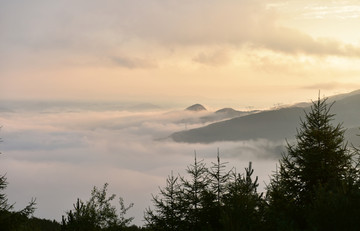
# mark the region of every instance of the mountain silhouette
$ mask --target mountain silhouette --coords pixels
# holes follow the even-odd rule
[[[293,106],[274,110],[263,111],[226,120],[209,124],[209,125],[194,129],[176,132],[169,136],[176,142],[197,143],[209,143],[221,141],[237,141],[246,140],[265,139],[273,141],[279,141],[287,139],[293,139],[296,134],[296,129],[300,127],[300,118],[305,118],[305,112],[310,111],[310,106],[304,107]],[[360,128],[360,91],[357,91],[328,98],[329,105],[336,100],[332,107],[330,112],[335,114],[333,124],[342,123],[347,130],[345,134],[347,139],[355,144],[360,143],[360,138],[355,135],[360,133],[359,126]],[[237,112],[226,108],[218,111],[218,113],[227,112]]]
[[[191,111],[205,111],[207,110],[203,105],[199,104],[195,104],[193,105],[188,107],[184,110]]]

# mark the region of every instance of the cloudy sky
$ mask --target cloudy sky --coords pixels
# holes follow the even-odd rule
[[[151,193],[156,193],[171,171],[182,172],[192,161],[194,149],[208,163],[213,162],[218,146],[227,162],[241,171],[249,161],[254,161],[255,174],[259,175],[261,182],[266,181],[275,167],[282,141],[275,143],[265,140],[208,144],[180,144],[169,141],[156,141],[174,132],[203,124],[186,124],[178,122],[192,116],[181,111],[169,112],[164,106],[161,110],[141,112],[125,110],[119,105],[105,106],[99,102],[148,102],[174,108],[200,102],[215,110],[227,106],[238,108],[268,108],[274,105],[306,101],[316,98],[319,90],[326,95],[348,92],[360,88],[360,6],[357,1],[301,0],[181,0],[61,0],[0,0],[0,100],[1,150],[0,174],[7,173],[9,198],[20,209],[32,197],[37,197],[38,206],[35,216],[60,220],[65,211],[71,208],[77,197],[87,200],[93,185],[100,187],[106,182],[110,183],[109,191],[124,197],[125,201],[136,203],[132,215],[136,216],[136,224],[142,224],[142,212],[150,205]],[[37,101],[67,101],[67,104],[36,104]],[[34,100],[32,104],[8,104],[14,100]],[[94,107],[72,102],[97,102]]]
[[[359,43],[360,7],[356,0],[339,1],[317,0],[313,1],[295,0],[227,0],[223,1],[211,0],[185,1],[167,0],[109,0],[105,1],[87,0],[68,1],[42,0],[27,1],[23,0],[1,1],[0,3],[0,64],[1,98],[12,99],[57,99],[82,100],[87,99],[108,100],[131,99],[161,102],[165,101],[196,100],[212,104],[224,102],[236,103],[240,106],[267,106],[277,103],[289,103],[314,98],[319,89],[327,95],[354,90],[360,87]]]

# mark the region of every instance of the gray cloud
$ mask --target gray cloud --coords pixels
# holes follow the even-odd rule
[[[228,52],[224,50],[219,50],[209,53],[205,53],[203,52],[198,54],[197,56],[193,58],[193,61],[203,64],[212,66],[216,66],[228,64],[231,60],[231,59]]]
[[[206,0],[200,1],[166,1],[162,0],[140,1],[134,0],[108,1],[104,3],[93,1],[33,1],[31,2],[18,0],[0,4],[0,28],[2,32],[0,47],[4,54],[21,53],[44,53],[48,57],[66,56],[70,53],[96,57],[113,57],[112,61],[125,68],[145,68],[157,66],[155,62],[142,58],[149,50],[138,48],[137,43],[143,44],[141,47],[151,47],[161,50],[171,50],[175,47],[215,46],[229,44],[236,50],[243,46],[252,47],[256,49],[265,49],[292,54],[302,53],[312,55],[326,55],[359,57],[360,50],[358,46],[343,43],[330,38],[321,39],[312,37],[295,29],[277,26],[277,12],[267,7],[268,2],[259,0],[225,1]],[[194,61],[202,63],[212,63],[225,62],[224,57],[218,58],[224,54],[204,52],[195,57]],[[126,56],[116,56],[117,49],[130,53],[136,53],[133,58]]]
[[[157,64],[152,60],[141,58],[133,58],[122,56],[115,56],[117,57],[112,57],[112,61],[117,65],[123,67],[131,69],[140,68],[153,68],[157,67]]]
[[[82,135],[75,132],[45,132],[42,130],[21,130],[23,131],[6,132],[7,141],[3,146],[3,150],[8,151],[27,151],[50,150],[48,151],[59,149],[69,149],[83,146],[84,144]]]

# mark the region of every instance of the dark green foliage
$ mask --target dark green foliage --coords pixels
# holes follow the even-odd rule
[[[220,160],[220,155],[219,150],[218,148],[217,157],[217,161],[216,163],[212,162],[213,166],[209,169],[209,176],[211,180],[211,182],[210,186],[212,191],[216,196],[216,202],[220,208],[222,202],[222,197],[225,190],[226,184],[227,184],[229,180],[230,172],[226,172],[225,168],[227,163],[222,163]]]
[[[16,212],[4,212],[0,215],[3,216],[7,219],[2,220],[0,228],[0,230],[9,231],[59,231],[61,230],[60,225],[58,222],[44,219],[41,219],[33,217],[29,218],[29,217],[23,214]]]
[[[261,229],[263,211],[264,205],[264,201],[261,194],[257,193],[258,181],[258,177],[256,177],[254,181],[251,177],[254,171],[250,162],[248,168],[245,168],[245,175],[233,173],[233,180],[227,186],[226,193],[223,198],[224,204],[224,211],[222,217],[222,222],[224,226],[224,230],[230,231],[234,230],[257,230]]]
[[[222,212],[224,205],[223,201],[223,197],[226,193],[226,186],[230,181],[230,175],[231,171],[226,171],[226,164],[228,163],[221,162],[219,150],[218,148],[217,153],[217,162],[212,162],[212,166],[208,171],[210,181],[209,188],[210,195],[208,195],[208,198],[212,195],[213,199],[214,200],[206,200],[207,204],[206,208],[208,209],[208,219],[210,223],[213,230],[222,230],[222,226],[223,226],[221,222]]]
[[[8,202],[8,200],[6,194],[2,192],[6,189],[8,183],[5,175],[1,175],[3,176],[0,176],[0,211],[10,211],[13,207],[13,205],[10,205]]]
[[[182,207],[184,211],[184,220],[186,220],[188,230],[200,230],[204,225],[204,216],[202,208],[204,207],[205,198],[206,192],[205,192],[210,183],[210,181],[207,175],[207,169],[205,165],[202,160],[198,161],[195,152],[195,159],[193,165],[188,166],[187,171],[190,179],[186,179],[183,177],[181,177],[181,201]]]
[[[0,226],[1,230],[7,231],[7,230],[11,231],[12,230],[22,230],[26,227],[29,216],[30,216],[34,213],[35,209],[35,199],[32,199],[28,205],[23,209],[19,211],[15,211],[13,210],[14,204],[9,204],[7,196],[4,192],[8,184],[7,179],[5,175],[1,175],[0,178]]]
[[[29,219],[28,220],[25,226],[21,229],[18,230],[27,231],[60,231],[61,229],[61,227],[59,223],[54,220],[55,221],[51,221],[46,219],[41,219],[33,217]]]
[[[267,216],[268,227],[274,230],[304,230],[308,229],[325,230],[323,225],[334,223],[331,227],[340,227],[344,220],[340,217],[344,216],[346,210],[348,215],[352,203],[357,203],[358,199],[354,200],[358,195],[358,186],[356,186],[357,171],[353,164],[353,158],[354,154],[349,151],[344,140],[344,130],[339,123],[336,127],[331,123],[334,115],[329,113],[331,106],[326,103],[326,99],[322,100],[318,99],[318,101],[314,102],[310,112],[306,114],[305,121],[301,121],[301,126],[296,137],[297,145],[287,145],[287,152],[280,161],[280,167],[272,179],[268,189],[267,199],[268,203]],[[320,225],[323,216],[327,217],[332,221]]]
[[[160,190],[160,196],[153,196],[153,202],[155,206],[155,211],[151,210],[150,208],[146,210],[145,215],[145,219],[148,224],[148,227],[152,230],[183,230],[182,227],[183,227],[182,220],[184,220],[183,216],[185,213],[184,207],[179,204],[184,200],[180,199],[181,194],[178,182],[178,177],[174,177],[172,173],[167,179],[165,188]]]
[[[66,217],[63,215],[62,222],[62,230],[85,230],[89,231],[96,230],[125,230],[133,218],[125,218],[126,212],[134,205],[125,206],[122,197],[119,198],[120,210],[119,216],[117,213],[117,208],[110,203],[115,199],[116,195],[114,194],[107,196],[107,190],[108,184],[105,184],[101,190],[95,187],[93,189],[91,193],[91,197],[89,201],[84,202],[79,199],[77,201],[73,206],[74,208],[66,213]]]
[[[217,160],[209,170],[202,161],[197,161],[196,154],[194,164],[187,167],[188,178],[180,177],[180,181],[172,175],[167,180],[167,184],[164,189],[160,189],[160,195],[153,198],[155,210],[147,209],[145,216],[147,227],[151,230],[192,230],[196,231],[207,230],[237,230],[242,229],[249,230],[258,228],[263,201],[262,196],[258,194],[256,188],[258,187],[257,178],[254,182],[251,178],[253,171],[250,164],[246,171],[246,176],[243,177],[231,171],[229,172],[225,171],[226,164],[221,162],[218,153]]]
[[[317,230],[359,230],[360,228],[359,219],[360,221],[360,192],[359,188],[354,188],[346,191],[341,189],[328,191],[324,188],[318,188],[316,192],[316,199],[313,203],[311,207],[307,210],[307,214],[306,218],[312,229]]]

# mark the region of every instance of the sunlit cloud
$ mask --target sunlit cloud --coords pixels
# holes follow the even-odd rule
[[[360,37],[355,32],[360,22],[358,1],[349,1],[225,0],[172,1],[166,0],[116,0],[102,1],[84,0],[70,1],[14,0],[0,2],[0,99],[35,99],[40,102],[34,105],[27,102],[20,104],[0,102],[1,150],[1,169],[8,173],[10,198],[18,207],[25,198],[38,197],[39,208],[35,215],[59,219],[65,210],[70,209],[77,196],[87,200],[92,186],[109,182],[112,190],[130,202],[135,202],[136,222],[141,223],[143,209],[148,206],[152,193],[157,192],[158,186],[165,183],[165,178],[171,171],[180,172],[191,162],[195,149],[200,157],[211,163],[219,147],[224,158],[240,170],[253,160],[256,174],[258,164],[260,181],[266,180],[274,167],[284,141],[252,140],[241,142],[219,142],[211,144],[178,144],[167,138],[173,132],[206,125],[200,117],[208,116],[215,107],[268,108],[277,104],[289,104],[316,97],[319,90],[326,95],[354,90],[360,87]],[[163,108],[140,110],[120,104],[127,101],[156,103],[161,102],[174,106],[198,103],[208,104],[211,110],[196,115],[182,110],[169,111]],[[96,106],[74,103],[80,100],[97,102]],[[58,100],[45,105],[41,104],[43,100]],[[53,195],[65,195],[55,201]],[[110,106],[104,102],[118,102]],[[62,104],[58,101],[66,99],[67,103]]]
[[[316,18],[321,12],[330,17],[331,13],[352,16],[357,10],[353,1],[342,1],[338,3],[298,1],[263,0],[225,1],[171,1],[153,0],[144,2],[125,0],[103,3],[81,0],[76,2],[34,1],[30,5],[25,1],[0,2],[0,28],[3,33],[0,45],[2,62],[0,63],[1,79],[5,87],[1,91],[6,98],[24,98],[23,94],[35,98],[77,98],[86,99],[96,97],[111,99],[136,97],[145,98],[159,94],[175,98],[191,94],[188,89],[200,89],[192,94],[207,98],[211,96],[220,97],[236,87],[240,90],[230,96],[240,101],[246,90],[257,84],[261,88],[273,89],[272,83],[281,83],[287,86],[314,78],[314,73],[320,72],[324,69],[338,69],[345,63],[353,63],[359,60],[360,48],[355,35],[349,28],[353,25],[357,25],[355,19],[345,19],[347,27],[330,21],[334,28],[315,23],[313,28],[307,17]],[[235,81],[215,93],[212,89],[224,84],[223,79]],[[350,82],[355,82],[354,77],[345,74],[340,77]],[[337,58],[343,61],[330,63],[321,59]],[[261,57],[260,63],[252,62],[254,56]],[[322,81],[325,77],[317,74],[316,81]],[[279,77],[291,74],[295,75],[286,79]],[[355,73],[360,70],[352,64]],[[219,76],[216,80],[211,75]],[[139,90],[133,91],[134,85]],[[252,57],[246,57],[250,53]]]
[[[317,4],[313,4],[309,6],[305,7],[303,15],[304,18],[309,19],[322,19],[331,18],[350,19],[359,18],[360,16],[360,8],[359,6],[348,1],[333,1],[329,4],[331,5]]]

